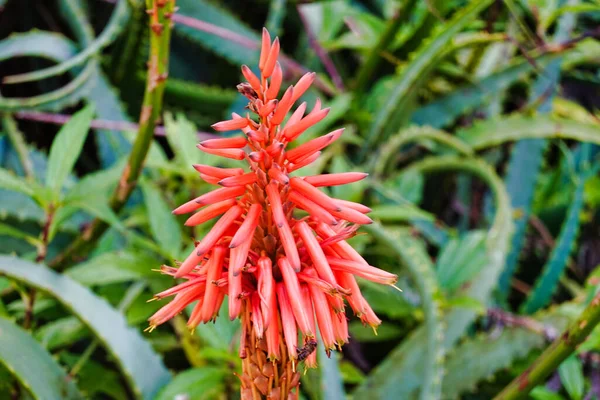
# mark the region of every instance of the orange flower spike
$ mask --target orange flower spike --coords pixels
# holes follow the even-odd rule
[[[292,103],[295,103],[306,91],[311,86],[315,79],[316,75],[314,72],[309,72],[302,76],[299,80],[294,87],[294,94],[292,98]]]
[[[308,315],[308,321],[311,331],[314,332],[316,331],[315,317],[315,312],[313,306],[309,289],[306,285],[301,285],[301,292],[302,294],[300,298],[303,307],[306,311]],[[305,364],[306,368],[317,368],[317,355],[316,351],[312,351],[305,360]],[[305,344],[315,338],[314,337],[308,336],[303,334]],[[290,302],[292,299],[290,296]]]
[[[211,219],[224,213],[238,202],[234,199],[229,199],[211,205],[199,211],[186,220],[185,225],[188,226],[194,226],[199,225]]]
[[[290,183],[291,187],[299,192],[303,195],[319,205],[329,211],[341,211],[340,206],[336,204],[336,201],[327,195],[306,182],[302,179],[297,177],[290,178]]]
[[[309,318],[312,318],[312,313],[309,313],[309,310],[305,308],[305,305],[296,300],[302,297],[300,290],[298,279],[288,260],[284,256],[278,260],[278,265],[282,275],[285,286],[290,298],[295,300],[290,302],[296,321],[301,332],[308,337],[314,337],[314,327],[310,327]]]
[[[197,146],[206,153],[245,162],[247,168],[222,168],[199,164],[194,166],[204,181],[224,186],[204,194],[176,208],[174,214],[196,213],[187,219],[186,226],[196,226],[213,218],[219,218],[208,233],[197,243],[196,248],[178,267],[162,266],[161,272],[185,281],[156,295],[157,299],[174,295],[171,301],[149,319],[151,329],[196,303],[187,322],[190,328],[216,318],[226,294],[229,319],[242,319],[240,355],[243,359],[242,398],[256,399],[261,396],[285,399],[298,397],[299,375],[296,371],[296,363],[304,363],[307,368],[316,367],[316,327],[320,330],[323,344],[328,351],[348,341],[348,323],[344,313],[345,299],[364,323],[375,327],[381,322],[361,294],[355,275],[389,286],[397,280],[396,276],[371,266],[345,241],[355,235],[359,225],[370,223],[369,208],[358,203],[333,198],[318,188],[353,183],[365,178],[367,174],[354,172],[290,178],[290,174],[316,161],[323,150],[341,136],[343,130],[339,129],[295,147],[289,143],[326,117],[329,111],[318,99],[309,114],[305,102],[294,110],[293,105],[308,89],[316,78],[314,73],[305,74],[295,85],[283,90],[283,71],[277,59],[280,52],[279,38],[272,41],[268,31],[263,30],[258,76],[246,65],[241,70],[248,83],[239,84],[238,89],[249,101],[247,116],[232,113],[231,119],[212,125],[216,131],[242,131],[243,135],[205,140]],[[302,343],[298,343],[298,332],[302,333]],[[301,209],[310,215],[302,217]]]
[[[263,28],[262,35],[262,41],[260,57],[259,62],[259,68],[262,72],[263,70],[269,54],[271,45],[271,39],[269,33],[266,28]]]
[[[212,204],[240,196],[245,193],[245,187],[234,187],[232,188],[223,188],[214,190],[196,198],[180,206],[173,211],[173,214],[185,214],[196,210],[206,205]]]
[[[305,210],[307,212],[315,219],[326,223],[330,225],[337,225],[338,221],[326,210],[306,197],[302,195],[295,191],[291,191],[288,196],[288,199],[292,202],[298,207]]]
[[[260,93],[261,89],[261,86],[260,81],[247,65],[242,65],[241,70],[243,75],[248,82],[252,88],[252,89],[258,93]]]
[[[259,204],[252,204],[249,209],[244,221],[232,239],[229,246],[230,248],[234,248],[238,246],[243,242],[252,239],[255,230],[258,225],[259,220],[262,210],[262,206]]]
[[[305,157],[307,157],[324,148],[335,141],[340,137],[344,130],[343,128],[342,128],[312,140],[292,150],[286,152],[286,157],[289,161],[293,163]]]
[[[216,246],[213,251],[210,259],[208,262],[207,274],[206,276],[207,282],[203,305],[201,311],[201,321],[206,323],[212,319],[217,300],[219,288],[211,282],[218,280],[221,276],[222,268],[226,250],[224,246]]]
[[[274,68],[270,83],[268,88],[265,94],[267,99],[270,100],[275,99],[281,87],[283,74],[280,64],[277,62]]]
[[[325,295],[321,290],[313,285],[308,285],[309,290],[312,298],[314,309],[319,311],[315,313],[323,342],[327,351],[335,349],[335,345],[334,330],[330,312],[326,311],[330,309]]]
[[[315,187],[330,186],[335,186],[348,184],[356,182],[361,180],[367,177],[369,175],[366,173],[354,172],[348,172],[344,173],[325,174],[312,176],[308,176],[304,177],[305,182],[309,183]],[[288,160],[289,158],[289,151],[288,153]]]
[[[274,113],[270,121],[272,125],[278,125],[282,122],[289,111],[293,105],[294,101],[293,99],[294,91],[293,87],[289,87],[285,92],[278,104]]]
[[[281,321],[288,353],[293,360],[297,359],[297,353],[298,337],[296,324],[288,296],[284,285],[280,283],[277,286],[277,297],[281,314]]]
[[[262,303],[261,302],[265,328],[266,328],[272,318],[272,313],[275,311],[270,308],[271,298],[274,294],[275,289],[274,288],[275,282],[273,278],[272,265],[270,258],[263,256],[259,258],[257,264],[259,273],[258,282],[258,290]]]
[[[256,335],[258,339],[262,339],[264,332],[264,321],[260,305],[260,300],[258,292],[253,292],[251,299],[251,313],[252,323],[254,327]]]
[[[198,164],[194,164],[193,166],[198,172],[221,179],[237,175],[242,175],[245,171],[241,168],[220,168],[206,165]]]
[[[277,305],[276,296],[271,296],[269,308],[273,310],[271,314],[271,319],[269,323],[268,329],[266,331],[266,337],[268,356],[269,360],[273,361],[281,359],[280,342],[280,332],[279,327],[280,321],[279,314],[277,310]]]
[[[198,144],[197,147],[201,150],[206,153],[223,157],[237,160],[241,160],[245,158],[245,153],[242,149],[232,148],[217,149],[215,148],[209,148],[201,144]]]
[[[200,143],[203,147],[214,149],[239,148],[243,148],[247,145],[247,141],[245,137],[241,136],[239,137],[225,138],[211,139],[205,140]]]
[[[255,172],[251,172],[246,174],[225,178],[219,181],[218,184],[225,187],[229,187],[242,186],[249,185],[257,181],[257,176]]]
[[[239,117],[231,120],[222,121],[214,124],[211,126],[214,130],[219,131],[229,131],[242,129],[248,126],[249,122],[247,118]]]
[[[276,37],[272,44],[270,49],[269,54],[264,64],[264,68],[260,71],[262,71],[263,78],[269,78],[273,71],[279,55],[280,47],[279,39]]]
[[[333,273],[328,263],[325,255],[311,229],[305,221],[300,221],[294,226],[299,235],[302,239],[310,257],[320,278],[333,285],[337,284]]]

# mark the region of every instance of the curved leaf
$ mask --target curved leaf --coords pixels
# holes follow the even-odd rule
[[[106,347],[124,374],[133,393],[138,397],[148,399],[152,398],[162,386],[172,378],[160,359],[136,329],[129,327],[123,315],[109,305],[106,301],[68,277],[56,273],[45,266],[9,256],[0,256],[0,273],[50,294],[68,308],[91,330]]]
[[[0,96],[0,110],[6,111],[21,110],[57,110],[76,103],[87,94],[94,82],[93,76],[97,71],[97,64],[89,62],[81,72],[77,73],[76,77],[64,86],[52,91],[31,97],[19,98],[7,98]],[[19,56],[41,56],[57,62],[63,61],[75,53],[76,49],[70,40],[61,35],[45,32],[33,31],[28,33],[14,34],[0,42],[0,59],[4,59]]]
[[[59,75],[73,68],[82,64],[87,60],[112,42],[118,34],[126,25],[130,15],[128,1],[126,0],[119,0],[105,29],[96,40],[75,56],[57,65],[33,72],[4,77],[4,83],[21,83],[44,79],[53,76]]]
[[[557,287],[560,278],[568,262],[569,257],[576,240],[580,224],[580,214],[584,205],[584,192],[585,180],[583,174],[580,174],[578,183],[575,189],[572,201],[568,209],[567,215],[559,236],[541,275],[536,282],[534,287],[523,306],[522,310],[526,313],[532,313],[547,305],[550,301]]]
[[[34,397],[41,400],[83,399],[73,381],[61,367],[41,345],[26,332],[8,320],[0,317],[0,364],[4,365]]]
[[[444,54],[451,39],[459,32],[485,8],[490,4],[493,0],[482,0],[478,1],[471,1],[469,6],[455,15],[431,40],[423,41],[422,45],[416,52],[400,74],[400,78],[393,90],[389,94],[384,105],[379,110],[368,133],[362,155],[366,155],[372,145],[382,138],[385,138],[402,123],[402,119],[408,119],[408,112],[410,104],[415,98],[419,85],[424,82]]]
[[[254,65],[258,60],[258,45],[260,38],[258,34],[248,27],[235,16],[226,10],[216,6],[205,0],[178,0],[177,5],[181,14],[215,25],[215,29],[221,29],[232,32],[256,43],[257,47],[253,48],[232,40],[225,40],[221,37],[211,33],[198,30],[188,26],[176,23],[174,33],[181,35],[193,41],[223,57],[235,65],[243,64]]]
[[[502,181],[491,166],[478,159],[462,159],[451,156],[431,157],[412,165],[407,171],[432,172],[465,171],[477,176],[489,185],[493,193],[496,204],[496,213],[492,227],[488,233],[486,242],[488,263],[481,271],[458,295],[470,298],[482,304],[486,304],[496,283],[507,254],[512,228],[510,201]],[[381,399],[413,398],[422,384],[425,365],[423,354],[427,351],[428,341],[425,329],[421,327],[415,330],[373,371],[367,379],[356,391],[357,398],[375,397]],[[445,349],[451,348],[477,316],[477,311],[470,308],[454,307],[444,316],[442,322],[446,327],[443,339],[443,345]]]
[[[476,150],[480,150],[498,145],[506,142],[532,138],[542,138],[551,139],[555,138],[576,140],[600,145],[600,126],[571,120],[559,119],[546,115],[541,115],[529,117],[516,114],[511,116],[483,121],[476,124],[469,128],[461,130],[456,135]]]
[[[365,226],[364,228],[376,238],[388,246],[408,269],[419,291],[425,315],[425,322],[423,328],[425,332],[423,338],[426,342],[426,346],[421,353],[421,360],[424,364],[422,371],[422,384],[420,392],[420,399],[439,399],[443,372],[444,346],[443,342],[444,336],[444,327],[441,317],[440,295],[433,265],[430,258],[421,242],[406,231],[395,231],[387,230],[377,223]],[[405,398],[397,396],[396,391],[384,385],[380,381],[376,384],[378,396],[384,396],[381,398]],[[373,388],[363,384],[354,394],[355,398],[364,398],[370,390],[372,395]],[[385,380],[399,378],[388,371],[385,378],[381,377]],[[382,371],[383,365],[377,370]],[[391,384],[388,380],[386,384]]]
[[[444,399],[457,399],[462,393],[473,390],[480,381],[491,378],[496,372],[509,367],[518,360],[524,358],[534,349],[542,348],[547,345],[547,341],[542,332],[537,331],[520,326],[505,326],[500,333],[483,333],[467,340],[456,347],[447,359],[447,373],[444,377],[443,384]],[[565,312],[563,307],[559,307],[532,321],[532,325],[549,326],[558,331],[564,329],[573,318]]]

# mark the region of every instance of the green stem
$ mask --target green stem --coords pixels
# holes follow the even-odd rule
[[[416,0],[408,0],[401,9],[397,10],[392,19],[390,19],[383,33],[380,37],[376,45],[370,51],[365,61],[360,67],[355,79],[355,92],[360,93],[364,91],[369,81],[374,75],[374,73],[382,59],[381,55],[388,47],[394,39],[398,30],[407,21],[411,14],[409,11],[413,6]]]
[[[8,114],[4,114],[2,118],[2,124],[12,145],[16,152],[26,177],[30,180],[34,179],[33,165],[25,142],[23,137],[23,133],[19,131],[17,125],[12,117]]]
[[[576,351],[577,347],[585,340],[594,328],[600,321],[600,293],[598,293],[582,313],[579,318],[542,353],[534,363],[518,377],[513,380],[503,391],[494,398],[494,400],[501,400],[524,399],[533,388],[541,383],[567,358]]]
[[[167,76],[170,38],[172,25],[171,19],[175,6],[175,0],[146,0],[148,9],[150,32],[150,53],[146,86],[139,122],[138,132],[127,164],[123,172],[118,185],[110,200],[110,206],[116,213],[122,209],[136,186],[139,177],[143,169],[143,165],[151,145],[155,127],[161,115],[163,95]],[[59,270],[65,268],[70,262],[90,248],[95,242],[108,228],[108,224],[96,218],[75,241],[71,244],[67,250],[49,263],[50,266]]]

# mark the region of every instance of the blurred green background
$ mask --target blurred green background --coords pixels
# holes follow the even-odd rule
[[[365,296],[384,322],[376,335],[353,318],[350,328],[351,342],[329,359],[319,353],[320,368],[303,375],[301,388],[304,399],[491,399],[531,364],[590,303],[600,283],[599,175],[600,116],[600,2],[596,0],[445,0],[233,1],[177,0],[162,110],[140,177],[124,207],[111,201],[135,140],[146,80],[150,44],[144,0],[0,0],[0,312],[0,399],[239,399],[238,325],[225,317],[189,333],[183,314],[151,333],[144,333],[147,318],[165,302],[147,302],[153,294],[171,286],[172,280],[153,270],[184,257],[209,226],[187,228],[169,210],[210,189],[190,166],[195,163],[228,166],[237,164],[201,153],[194,147],[199,140],[214,134],[209,125],[243,111],[248,101],[236,91],[242,63],[256,69],[261,28],[265,26],[282,41],[284,78],[287,87],[308,71],[317,71],[317,80],[303,99],[311,105],[318,98],[333,109],[326,119],[302,137],[302,141],[342,126],[347,130],[305,173],[364,171],[371,175],[359,184],[332,188],[333,196],[369,205],[376,223],[351,241],[371,264],[398,274],[402,293],[362,281]],[[600,331],[596,331],[546,378],[537,379],[530,399],[600,399]],[[95,224],[108,227],[88,241]],[[46,73],[10,78],[55,66]]]

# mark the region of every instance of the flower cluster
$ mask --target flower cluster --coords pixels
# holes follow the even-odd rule
[[[232,119],[213,124],[216,131],[242,130],[244,136],[206,140],[197,146],[206,153],[246,162],[248,169],[194,165],[203,180],[222,187],[192,200],[174,210],[175,215],[195,212],[185,223],[189,226],[195,226],[221,216],[188,257],[176,268],[164,266],[162,271],[184,281],[176,286],[156,295],[156,299],[175,295],[170,302],[149,319],[151,328],[167,321],[190,304],[196,302],[188,322],[190,328],[214,320],[227,296],[229,317],[242,319],[240,355],[245,360],[242,376],[242,398],[256,398],[257,393],[274,398],[297,396],[298,376],[296,364],[303,361],[309,367],[316,367],[316,330],[318,326],[323,345],[327,352],[343,345],[349,339],[345,301],[365,324],[375,327],[381,323],[361,293],[355,275],[381,284],[394,285],[397,276],[371,266],[345,241],[354,235],[359,225],[373,222],[366,214],[371,210],[363,205],[330,197],[318,188],[352,183],[365,178],[366,174],[353,172],[307,176],[291,176],[294,172],[316,161],[322,149],[342,136],[342,128],[290,149],[290,144],[309,128],[325,118],[329,112],[318,99],[309,113],[304,102],[284,121],[296,102],[307,90],[315,79],[315,73],[307,73],[278,99],[282,81],[282,70],[278,60],[280,45],[277,37],[272,43],[268,31],[263,30],[259,78],[246,65],[241,68],[246,81],[237,87],[249,100],[247,116],[232,114]]]

